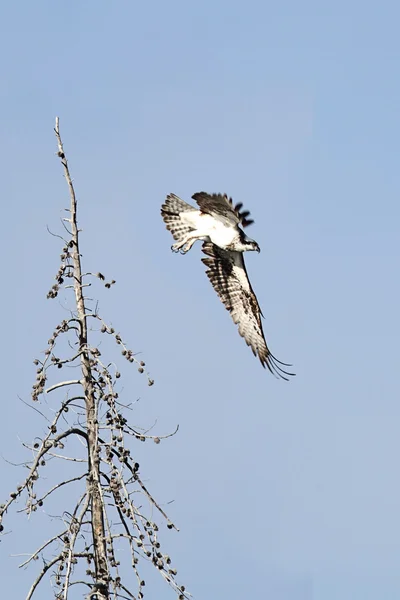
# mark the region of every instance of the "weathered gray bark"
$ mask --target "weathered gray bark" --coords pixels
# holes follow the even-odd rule
[[[100,481],[100,455],[97,410],[97,402],[93,383],[94,379],[91,369],[88,347],[88,332],[81,263],[79,247],[79,232],[77,220],[77,204],[75,192],[64,151],[59,129],[59,121],[57,117],[55,129],[58,145],[58,154],[61,160],[70,195],[70,218],[72,250],[74,289],[76,301],[77,315],[80,330],[79,337],[79,345],[82,373],[82,385],[85,397],[88,459],[88,471],[87,482],[91,511],[91,520],[94,554],[95,578],[97,586],[98,600],[102,598],[109,599],[109,582],[108,565],[106,551],[106,541],[103,513],[103,504]]]

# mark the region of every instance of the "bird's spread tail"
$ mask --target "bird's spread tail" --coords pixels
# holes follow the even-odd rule
[[[193,229],[185,223],[182,222],[181,213],[195,210],[192,206],[188,204],[174,194],[169,194],[161,208],[161,214],[168,230],[170,231],[177,242],[182,242]]]

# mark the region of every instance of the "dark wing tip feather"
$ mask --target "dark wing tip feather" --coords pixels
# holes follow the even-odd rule
[[[292,365],[283,362],[279,360],[273,355],[270,353],[265,357],[259,357],[262,364],[264,368],[267,367],[268,369],[275,377],[283,379],[286,381],[289,381],[289,377],[295,376],[296,374],[283,369],[280,365],[287,367],[291,367]]]
[[[246,210],[240,210],[244,207],[242,202],[239,202],[235,205],[234,210],[241,223],[243,227],[246,227],[254,223],[254,220],[246,218],[250,215],[250,211]]]
[[[267,345],[261,352],[250,344],[252,343],[247,339],[244,336],[239,329],[239,334],[245,339],[246,343],[250,348],[255,356],[258,356],[259,360],[263,367],[268,369],[271,374],[278,379],[282,379],[286,381],[290,381],[289,377],[295,376],[296,374],[283,369],[280,365],[287,367],[292,367],[292,365],[281,361],[274,356],[269,350]]]

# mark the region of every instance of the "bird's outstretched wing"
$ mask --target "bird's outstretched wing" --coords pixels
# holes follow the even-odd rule
[[[254,222],[253,220],[246,218],[250,215],[250,211],[241,211],[243,204],[239,203],[233,206],[233,200],[225,194],[209,194],[205,192],[197,192],[192,197],[197,203],[201,211],[201,212],[221,217],[229,222],[233,225],[237,225],[240,223],[242,227],[246,227]]]
[[[294,374],[287,371],[283,368],[292,366],[278,360],[271,353],[266,343],[261,322],[262,313],[254,292],[249,281],[242,253],[222,249],[210,242],[204,242],[202,249],[207,256],[201,260],[208,268],[206,272],[215,290],[226,308],[230,313],[234,323],[238,325],[239,334],[243,337],[252,350],[254,355],[258,356],[263,368],[267,367],[272,374],[286,380]]]

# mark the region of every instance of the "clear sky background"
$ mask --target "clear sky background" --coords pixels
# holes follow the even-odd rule
[[[157,384],[148,389],[144,377],[127,375],[126,397],[140,400],[131,419],[144,427],[157,420],[160,434],[180,425],[179,435],[160,445],[133,445],[148,485],[182,531],[164,531],[163,540],[178,567],[181,580],[198,600],[269,598],[273,600],[397,600],[400,596],[399,366],[400,82],[399,4],[395,1],[234,1],[63,1],[4,2],[0,21],[1,67],[2,265],[2,335],[3,395],[1,455],[18,463],[26,458],[18,439],[30,440],[45,427],[16,397],[28,400],[35,373],[31,360],[43,350],[54,327],[64,317],[63,298],[50,302],[45,297],[59,266],[60,241],[48,235],[46,225],[60,233],[60,214],[69,201],[53,135],[54,117],[58,116],[79,200],[84,267],[118,280],[112,291],[97,285],[90,293],[99,299],[101,312],[145,359]],[[249,274],[263,310],[268,343],[277,358],[294,364],[297,377],[289,383],[275,380],[252,356],[206,278],[199,244],[184,258],[170,253],[172,239],[158,214],[165,195],[172,191],[187,200],[199,190],[226,192],[250,210],[256,222],[247,232],[260,243],[261,253],[246,256]],[[32,551],[47,529],[38,532],[38,521],[14,517],[6,525],[14,531],[0,543],[0,578],[3,597],[24,598],[38,566],[19,572],[13,553]],[[3,499],[21,479],[23,473],[3,462],[0,488]],[[146,597],[174,598],[155,572],[148,579]],[[38,597],[53,597],[47,583]],[[63,496],[66,509],[73,492]]]

